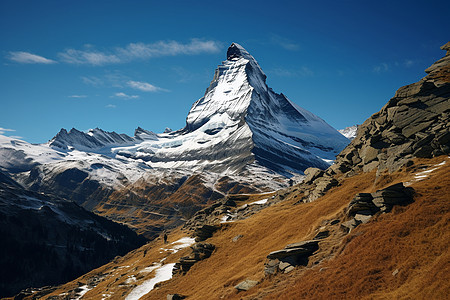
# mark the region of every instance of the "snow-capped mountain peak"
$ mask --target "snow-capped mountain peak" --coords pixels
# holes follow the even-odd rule
[[[354,126],[350,126],[343,129],[338,130],[340,133],[350,140],[352,140],[356,137],[358,126],[359,125],[352,125]]]

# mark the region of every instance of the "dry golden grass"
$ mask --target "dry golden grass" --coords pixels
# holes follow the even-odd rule
[[[270,295],[267,299],[374,299],[448,299],[450,292],[450,255],[449,251],[450,235],[449,225],[450,213],[449,161],[445,166],[431,174],[429,178],[418,182],[413,185],[417,193],[415,202],[405,207],[396,207],[392,213],[382,215],[373,221],[356,229],[341,254],[334,259],[322,264],[321,269],[315,268],[307,271],[290,286],[284,286],[278,293]],[[442,162],[442,158],[427,163]]]
[[[339,187],[332,189],[323,197],[311,203],[294,205],[300,196],[295,192],[288,195],[287,200],[267,208],[245,220],[225,224],[223,228],[206,241],[215,245],[216,249],[211,257],[194,265],[186,275],[177,275],[171,280],[163,283],[141,299],[165,299],[167,294],[180,293],[192,299],[401,299],[446,299],[449,292],[449,254],[448,250],[450,238],[449,223],[449,181],[450,159],[445,156],[431,160],[418,160],[414,166],[401,172],[376,177],[375,172],[367,173],[344,179]],[[326,220],[339,219],[343,221],[345,209],[356,193],[373,191],[401,181],[409,181],[414,178],[413,174],[444,160],[448,163],[430,174],[429,178],[412,184],[417,192],[415,202],[407,206],[394,208],[393,212],[375,217],[368,223],[361,225],[346,236],[335,226],[330,237],[320,243],[320,252],[314,255],[307,267],[299,267],[290,273],[264,278],[264,263],[269,252],[283,248],[287,244],[312,238]],[[152,277],[152,273],[143,276],[139,271],[166,256],[158,250],[163,246],[162,240],[156,240],[58,289],[53,295],[75,288],[78,281],[84,282],[95,273],[107,273],[108,277],[85,295],[85,299],[101,299],[103,294],[112,293],[110,299],[123,299],[132,287],[120,284],[133,275],[138,278],[137,285]],[[233,287],[246,278],[262,282],[250,291],[238,293]],[[167,257],[167,264],[190,252],[189,248]],[[168,236],[172,241],[187,235],[178,229]],[[238,235],[244,236],[236,242],[231,239]],[[260,195],[245,201],[252,201],[264,197]]]

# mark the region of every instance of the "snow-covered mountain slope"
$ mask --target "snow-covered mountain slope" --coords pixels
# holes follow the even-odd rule
[[[187,117],[185,128],[171,134],[159,135],[158,139],[146,141],[135,145],[126,147],[120,146],[111,150],[118,155],[146,160],[152,167],[163,168],[187,168],[197,170],[210,170],[226,174],[236,174],[247,170],[249,165],[266,168],[268,172],[276,172],[288,176],[290,172],[299,173],[309,167],[326,168],[338,153],[350,142],[320,118],[289,101],[283,94],[276,94],[266,84],[266,77],[256,61],[242,46],[234,43],[228,48],[227,59],[216,69],[214,77],[203,98],[194,103]]]
[[[133,136],[104,131],[98,128],[83,132],[73,129],[69,131],[63,129],[46,144],[35,145],[16,139],[0,136],[0,169],[13,175],[16,180],[33,191],[46,192],[70,199],[88,209],[116,215],[118,220],[123,220],[123,214],[139,205],[143,208],[157,199],[159,206],[166,205],[164,199],[197,208],[209,201],[236,191],[257,192],[272,191],[287,185],[291,177],[299,175],[308,167],[327,168],[337,155],[350,141],[320,118],[294,104],[282,94],[277,94],[266,85],[266,77],[256,61],[242,46],[234,43],[228,48],[227,59],[218,66],[212,80],[203,97],[194,103],[187,116],[185,127],[175,131],[167,130],[159,135],[138,127]],[[205,196],[201,199],[191,196],[197,193],[199,188]],[[176,198],[170,196],[181,189],[183,194]],[[111,212],[119,204],[127,209]],[[174,207],[174,211],[180,213],[184,209]],[[194,176],[197,180],[186,180]]]
[[[72,150],[74,149],[88,151],[97,151],[106,147],[109,147],[121,145],[129,145],[138,143],[144,140],[152,140],[157,139],[157,135],[154,133],[138,127],[135,131],[135,137],[130,137],[125,134],[119,134],[115,132],[107,132],[99,128],[91,129],[86,133],[73,128],[68,133],[66,129],[61,129],[59,133],[51,140],[49,141],[49,145],[53,148],[57,148],[63,150]]]
[[[359,125],[352,125],[354,126],[347,127],[343,129],[338,130],[340,133],[350,140],[352,140],[356,137],[358,126]]]

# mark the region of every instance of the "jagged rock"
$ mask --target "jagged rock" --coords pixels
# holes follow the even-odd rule
[[[395,204],[396,205],[406,204],[413,201],[413,189],[409,187],[405,187],[401,182],[370,194],[368,193],[360,193],[356,195],[347,208],[347,215],[351,218],[348,221],[341,223],[341,228],[345,231],[349,232],[360,224],[362,223],[366,223],[371,219],[373,215],[379,211],[384,212],[389,212]]]
[[[363,211],[367,211],[375,213],[379,210],[374,204],[373,202],[373,198],[372,194],[368,193],[360,193],[355,196],[355,197],[350,203],[347,212],[348,215],[353,216],[358,213]]]
[[[178,261],[173,268],[172,273],[175,274],[180,272],[185,274],[193,265],[199,261],[203,260],[210,257],[215,248],[214,244],[206,243],[197,243],[191,246],[192,252],[188,256],[182,257]]]
[[[349,220],[341,223],[341,230],[342,228],[345,232],[349,232],[353,229],[359,225],[359,224],[360,223],[353,218]]]
[[[308,241],[304,241],[287,245],[284,249],[272,252],[267,256],[268,260],[265,264],[265,275],[273,275],[279,270],[286,273],[291,271],[295,266],[302,265],[307,265],[309,256],[311,256],[315,251],[319,249],[318,240],[310,240]]]
[[[304,173],[306,176],[303,181],[304,184],[312,183],[313,181],[324,174],[324,171],[320,169],[311,167],[305,170]]]
[[[203,226],[196,228],[194,233],[195,239],[198,242],[203,241],[211,237],[212,237],[213,233],[219,229],[220,227],[221,226],[209,225],[203,225]]]
[[[374,205],[378,207],[382,211],[386,211],[386,212],[390,211],[393,205],[406,204],[412,202],[412,188],[405,188],[402,182],[388,187],[382,190],[379,190],[374,193],[372,193]]]
[[[278,270],[278,266],[280,262],[278,259],[269,259],[269,261],[265,263],[265,267],[264,269],[265,275],[271,275],[275,274]]]
[[[370,214],[370,211],[364,211],[366,212],[361,212],[356,214],[354,217],[355,220],[359,223],[366,223],[372,218],[372,214]]]
[[[239,291],[246,291],[250,289],[260,283],[257,281],[247,279],[241,282],[237,285],[234,287]]]
[[[314,238],[314,240],[318,240],[323,239],[328,237],[330,233],[329,230],[322,230],[324,231],[319,231]]]
[[[309,193],[307,200],[309,202],[315,201],[317,199],[323,196],[327,191],[333,187],[338,185],[339,183],[336,179],[328,175],[320,177],[319,177],[312,183],[315,184],[315,188],[311,191]]]

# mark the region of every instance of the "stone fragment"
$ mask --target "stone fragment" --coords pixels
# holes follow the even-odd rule
[[[241,282],[237,285],[234,287],[239,291],[247,291],[258,284],[260,283],[258,281],[246,279],[247,280],[245,280]]]
[[[283,272],[286,274],[294,270],[296,268],[294,266],[290,266],[286,268],[286,270],[285,268]]]
[[[324,230],[319,232],[318,232],[314,238],[314,240],[318,240],[323,239],[328,237],[330,233],[329,230]]]
[[[365,214],[357,213],[354,217],[355,220],[361,223],[367,223],[372,217],[372,215],[370,214]]]
[[[285,270],[286,268],[291,266],[291,264],[287,262],[283,261],[281,261],[278,266],[281,271]]]
[[[238,235],[236,235],[236,236],[232,238],[232,242],[236,242],[241,238],[244,236],[240,234]]]
[[[358,225],[358,222],[353,218],[348,221],[343,222],[341,223],[341,227],[345,232],[349,232],[353,229]]]

